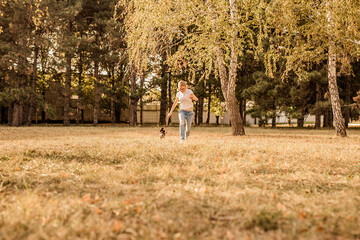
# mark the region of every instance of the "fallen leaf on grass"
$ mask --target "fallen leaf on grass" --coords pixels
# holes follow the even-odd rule
[[[162,221],[162,220],[159,214],[156,214],[154,217],[155,220],[159,223],[163,222]]]
[[[121,231],[122,231],[122,227],[123,229],[122,224],[121,222],[117,220],[118,221],[115,221],[113,225],[112,232],[117,233]]]
[[[101,215],[103,212],[100,210],[102,209],[96,208],[94,209],[97,214]]]
[[[209,191],[207,187],[201,187],[199,191],[201,193],[208,193]]]
[[[71,175],[67,174],[64,174],[60,177],[65,178],[67,178]]]
[[[101,200],[99,196],[97,195],[94,200],[91,201],[91,204],[93,204],[100,201]]]
[[[83,198],[82,198],[84,202],[89,202],[91,198],[90,192],[88,195],[87,193],[84,197],[83,195]]]
[[[130,200],[125,200],[121,202],[123,205],[128,205],[132,204],[132,201]]]

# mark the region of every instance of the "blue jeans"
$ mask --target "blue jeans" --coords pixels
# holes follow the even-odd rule
[[[189,132],[190,132],[191,128],[192,118],[195,112],[191,111],[180,110],[179,112],[180,130],[180,134],[181,140],[185,140],[186,139],[185,130],[185,123],[186,125],[186,131]]]

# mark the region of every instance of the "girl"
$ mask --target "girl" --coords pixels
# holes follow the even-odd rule
[[[180,123],[180,139],[181,137],[180,143],[183,143],[184,141],[190,134],[192,120],[193,114],[194,116],[193,109],[193,104],[192,100],[197,101],[198,101],[198,99],[191,90],[187,88],[187,84],[186,82],[181,80],[178,84],[178,91],[176,95],[176,99],[167,117],[168,118],[170,118],[174,109],[179,101],[180,101],[179,119]],[[186,136],[185,133],[185,122],[186,124]]]

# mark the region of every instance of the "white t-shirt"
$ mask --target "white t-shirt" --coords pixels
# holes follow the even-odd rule
[[[190,96],[193,92],[192,90],[188,89],[186,89],[183,94],[181,91],[179,91],[177,92],[176,97],[179,98],[180,105],[180,109],[186,110],[185,109],[193,108],[193,103],[191,99],[190,100]]]

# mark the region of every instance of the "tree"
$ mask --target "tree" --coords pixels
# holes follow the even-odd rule
[[[222,89],[230,116],[234,135],[245,135],[244,124],[239,112],[239,106],[236,99],[235,91],[239,56],[243,54],[244,46],[254,46],[253,35],[253,29],[256,25],[256,19],[259,1],[253,1],[247,0],[239,2],[231,1],[200,0],[174,1],[133,0],[129,1],[124,0],[119,3],[128,6],[127,19],[127,40],[130,59],[137,63],[144,61],[160,46],[172,43],[172,39],[180,39],[175,43],[179,48],[169,57],[168,62],[173,69],[190,68],[190,72],[194,73],[205,64],[207,78],[215,67],[218,76],[220,77]]]
[[[360,14],[358,10],[360,6],[360,2],[353,0],[348,1],[346,0],[335,1],[331,0],[319,1],[304,1],[276,0],[271,1],[266,13],[268,26],[267,27],[268,34],[273,34],[278,40],[267,54],[267,68],[271,76],[272,69],[276,68],[275,64],[280,52],[286,59],[287,70],[285,75],[291,72],[294,72],[302,79],[306,78],[307,72],[314,64],[318,64],[324,60],[328,60],[328,79],[329,91],[334,118],[334,123],[337,135],[345,138],[346,134],[344,119],[342,115],[337,82],[337,65],[342,63],[342,59],[336,57],[345,53],[345,50],[353,56],[359,56],[359,49],[360,29],[356,27]]]

